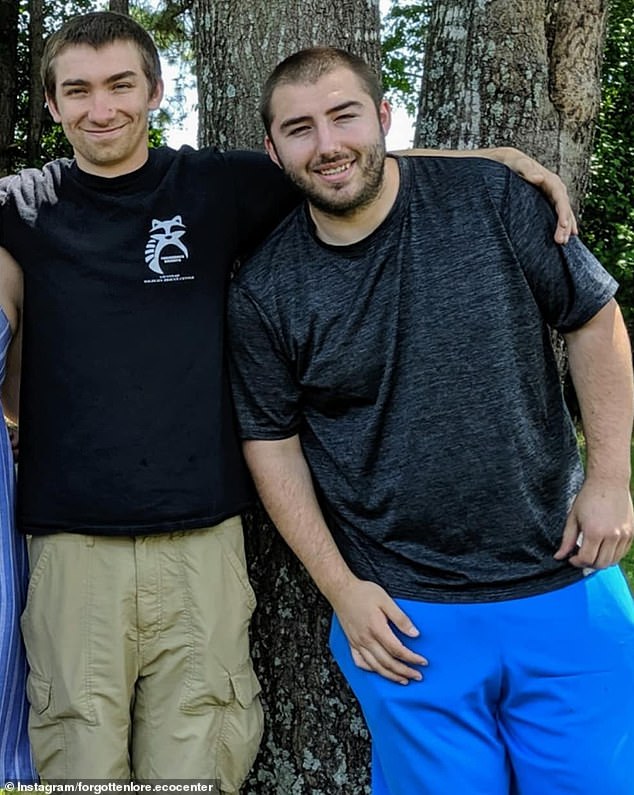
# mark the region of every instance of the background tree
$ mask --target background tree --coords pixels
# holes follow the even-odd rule
[[[10,149],[13,144],[16,118],[17,62],[18,22],[18,7],[14,0],[0,0],[0,176],[11,172],[12,158]]]
[[[251,579],[259,601],[252,628],[254,660],[263,688],[266,724],[264,741],[252,775],[243,791],[244,795],[309,795],[357,795],[368,792],[369,754],[367,732],[356,703],[327,652],[330,609],[263,513],[258,511],[246,517],[246,535]],[[199,94],[199,144],[215,143],[224,148],[262,148],[263,131],[257,110],[261,84],[277,62],[299,48],[320,43],[333,44],[357,53],[379,68],[379,2],[351,0],[194,0],[193,8]]]
[[[360,54],[379,70],[380,58],[378,0],[256,0],[194,0],[193,5],[199,105],[199,145],[212,143],[223,148],[262,148],[263,133],[257,110],[261,84],[274,65],[300,47],[318,44],[333,44]]]
[[[433,0],[411,0],[405,3],[394,0],[382,21],[381,45],[383,86],[392,104],[403,106],[411,117],[415,116],[418,105],[423,69],[422,54],[425,48],[425,41]]]
[[[587,186],[593,133],[600,102],[600,63],[605,34],[606,0],[520,0],[510,3],[505,0],[438,0],[433,6],[430,18],[415,139],[416,145],[436,145],[462,148],[506,143],[518,146],[558,172],[567,184],[574,205],[578,208]]]
[[[604,265],[621,283],[619,295],[631,333],[634,329],[634,182],[632,177],[634,158],[634,6],[630,0],[611,0],[608,21],[608,30],[602,74],[602,99],[592,160],[590,189],[583,206],[582,231],[590,246]]]
[[[44,105],[44,94],[40,74],[40,69],[43,51],[44,39],[44,10],[42,0],[28,0],[29,25],[28,23],[29,55],[27,105],[27,122],[26,155],[27,162],[36,162],[40,152],[42,134],[46,112]]]

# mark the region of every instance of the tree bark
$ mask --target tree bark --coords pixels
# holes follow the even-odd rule
[[[0,176],[10,173],[12,169],[11,147],[14,141],[14,129],[16,117],[17,73],[18,8],[18,3],[13,0],[0,0]]]
[[[356,701],[330,655],[328,644],[331,610],[261,508],[243,517],[250,578],[258,599],[258,606],[252,622],[252,653],[256,670],[262,686],[262,698],[265,715],[265,731],[260,751],[249,778],[241,791],[243,795],[369,795],[370,752],[368,731]]]
[[[265,730],[261,751],[242,795],[362,795],[369,792],[369,745],[367,731],[355,700],[332,661],[327,646],[331,610],[261,510],[244,517],[250,575],[259,603],[252,625],[252,653],[263,690]],[[261,148],[264,133],[257,108],[261,86],[276,63],[298,49],[316,44],[330,44],[354,51],[379,68],[379,8],[376,0],[194,0],[199,107],[199,144],[233,148]]]
[[[592,140],[600,101],[600,63],[604,46],[607,0],[449,0],[435,3],[431,14],[415,140],[418,145],[439,145],[445,147],[470,147],[506,144],[518,146],[560,174],[568,186],[573,204],[578,211],[587,187]]]
[[[268,74],[280,60],[300,48],[320,44],[334,45],[354,52],[365,58],[379,70],[380,57],[378,0],[239,0],[194,0],[195,44],[198,78],[199,124],[199,145],[213,144],[223,148],[262,148],[263,131],[258,112],[260,89]]]
[[[44,13],[42,0],[29,0],[28,4],[29,14],[29,94],[27,123],[26,160],[31,165],[36,163],[39,157],[45,110],[44,103],[44,93],[40,73],[40,68],[44,45],[44,34],[43,21]]]
[[[109,0],[109,11],[116,12],[128,15],[129,13],[129,0]]]

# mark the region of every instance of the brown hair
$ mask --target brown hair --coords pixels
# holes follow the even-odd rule
[[[114,12],[104,11],[79,15],[71,18],[49,37],[45,44],[41,66],[41,78],[46,94],[51,97],[55,98],[55,72],[53,63],[56,56],[69,46],[88,45],[96,49],[117,41],[131,41],[136,45],[141,56],[142,66],[152,95],[156,89],[161,76],[161,68],[158,53],[153,40],[146,30],[129,16]]]
[[[356,75],[378,109],[383,97],[383,90],[379,78],[368,64],[360,57],[341,49],[330,47],[312,47],[294,53],[278,64],[265,82],[262,92],[259,109],[267,134],[270,135],[272,120],[273,122],[271,107],[273,93],[278,86],[284,84],[314,84],[324,75],[339,67],[346,67]]]

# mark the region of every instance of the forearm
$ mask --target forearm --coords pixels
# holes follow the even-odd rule
[[[409,149],[392,151],[392,154],[400,155],[427,156],[468,157],[482,157],[506,163],[509,160],[522,155],[521,151],[511,147],[492,147],[472,149],[448,149],[421,147],[414,147]]]
[[[567,243],[571,234],[576,235],[578,230],[576,220],[570,204],[566,187],[557,174],[548,170],[537,161],[513,147],[492,147],[480,149],[446,149],[440,150],[434,149],[418,148],[393,152],[398,155],[456,157],[477,157],[494,160],[504,164],[528,182],[540,188],[555,210],[558,220],[554,238],[557,243],[562,244]]]
[[[354,577],[339,552],[324,518],[317,500],[310,471],[304,457],[298,436],[287,439],[272,441],[251,440],[244,443],[243,448],[245,457],[264,507],[282,536],[303,564],[324,596],[332,603],[333,599]]]
[[[566,335],[569,354],[570,371],[580,408],[587,450],[587,479],[629,487],[630,473],[630,449],[634,404],[631,351],[626,328],[616,301],[611,301],[588,324],[576,331]]]

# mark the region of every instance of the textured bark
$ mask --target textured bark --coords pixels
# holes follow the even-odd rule
[[[129,0],[109,0],[109,10],[115,12],[125,14],[129,14]]]
[[[198,77],[199,121],[199,145],[212,143],[223,148],[261,148],[263,133],[257,109],[261,85],[275,64],[297,49],[317,44],[335,45],[354,52],[364,57],[378,68],[380,55],[378,0],[240,0],[194,0],[195,42]]]
[[[604,44],[607,0],[450,0],[436,3],[432,10],[415,140],[418,145],[440,145],[448,147],[471,147],[505,143],[518,146],[558,172],[567,184],[574,205],[577,209],[587,187],[592,140],[600,101],[600,63]]]
[[[17,75],[17,41],[18,5],[15,0],[0,0],[0,176],[7,174],[11,171],[11,159],[10,148],[13,143],[14,130],[16,111]]]
[[[244,517],[250,577],[258,598],[258,606],[252,623],[252,651],[255,667],[263,689],[262,697],[265,714],[265,731],[260,753],[241,795],[368,795],[370,760],[368,732],[356,701],[327,650],[331,610],[263,512],[259,511]]]
[[[44,104],[44,93],[40,76],[40,68],[44,44],[44,34],[43,21],[44,13],[42,0],[29,0],[28,4],[29,14],[29,94],[27,128],[26,155],[27,162],[31,164],[36,162],[39,155],[43,126],[45,109]]]
[[[356,703],[330,657],[327,647],[330,610],[308,577],[261,511],[246,517],[246,537],[250,574],[259,602],[252,626],[252,649],[257,672],[262,684],[266,725],[261,751],[242,795],[362,795],[369,792],[369,745],[367,731]],[[379,12],[376,0],[194,0],[199,98],[199,145],[215,144],[223,148],[260,148],[264,134],[257,109],[261,85],[277,62],[298,49],[316,44],[330,44],[354,51],[379,68]]]

